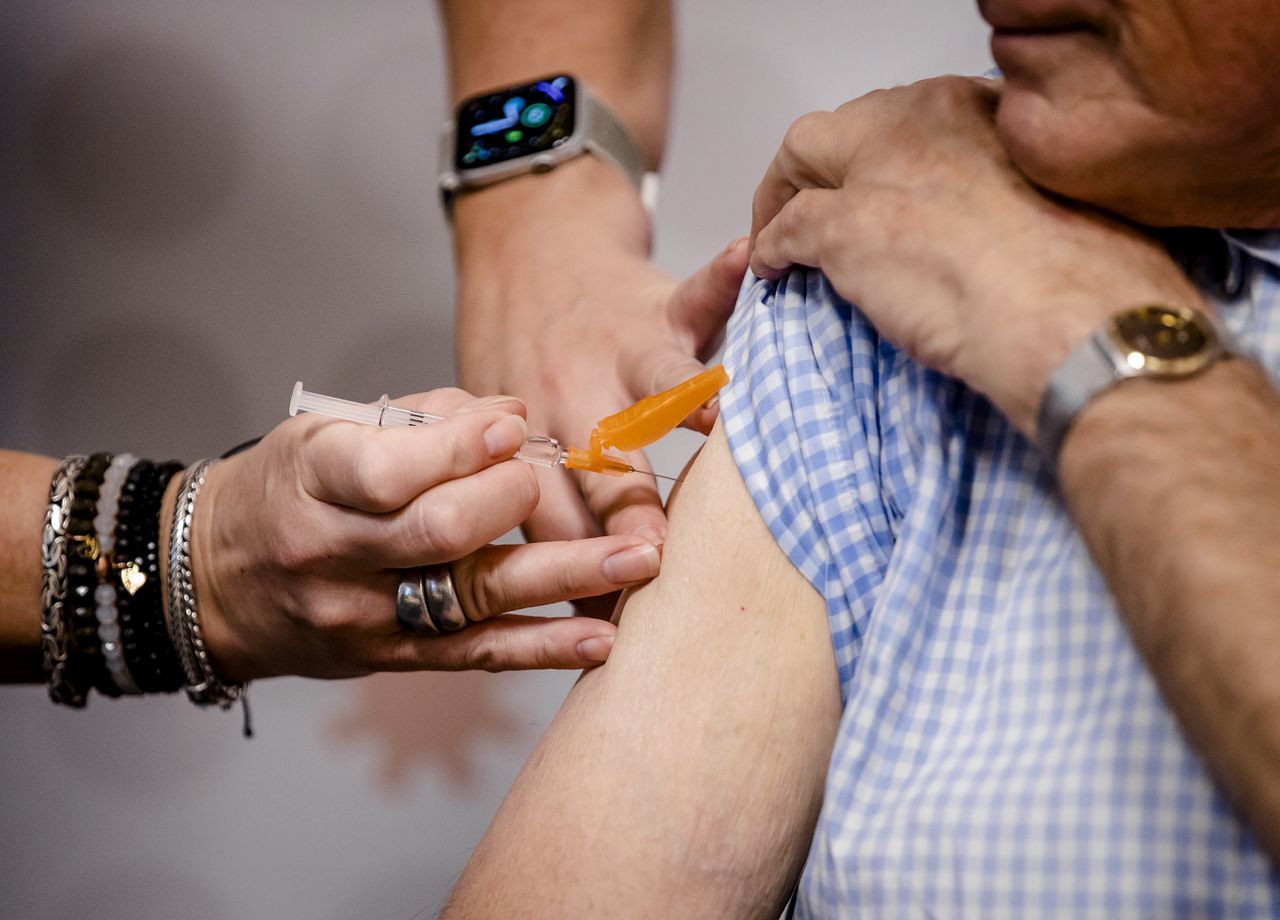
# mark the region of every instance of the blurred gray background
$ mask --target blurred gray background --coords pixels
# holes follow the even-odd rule
[[[194,460],[261,433],[283,418],[295,379],[324,393],[368,399],[449,384],[453,381],[450,245],[434,189],[437,126],[445,115],[441,35],[430,0],[223,0],[7,0],[0,16],[0,446],[54,454],[104,449]],[[239,738],[239,714],[199,713],[182,698],[93,702],[85,713],[55,709],[41,688],[0,689],[0,917],[53,918],[399,920],[434,915],[521,764],[575,677],[571,674],[388,675],[338,684],[280,679],[253,687],[256,739]],[[679,5],[680,42],[674,120],[657,221],[657,262],[686,275],[748,226],[751,193],[791,119],[875,88],[944,72],[982,73],[989,65],[984,31],[972,4],[938,0],[689,1]],[[697,442],[679,434],[656,451],[655,469],[676,473]]]

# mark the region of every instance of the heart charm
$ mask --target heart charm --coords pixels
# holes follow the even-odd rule
[[[147,575],[134,562],[120,567],[119,572],[121,584],[131,597],[148,582]]]

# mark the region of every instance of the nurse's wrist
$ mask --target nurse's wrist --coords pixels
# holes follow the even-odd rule
[[[508,250],[514,241],[535,240],[543,253],[569,246],[586,235],[598,244],[608,243],[647,257],[651,244],[651,223],[638,192],[617,169],[588,154],[562,164],[548,173],[524,175],[460,194],[453,205],[453,231],[459,270],[466,271],[472,262],[489,263],[492,256]]]

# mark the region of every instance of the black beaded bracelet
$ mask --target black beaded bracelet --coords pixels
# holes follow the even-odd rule
[[[122,491],[116,534],[116,560],[134,564],[145,578],[135,593],[120,592],[118,597],[124,658],[131,673],[143,693],[174,692],[183,686],[183,676],[179,660],[168,634],[163,612],[159,550],[159,515],[164,493],[170,481],[184,467],[176,461],[158,465],[145,460],[133,470]]]
[[[142,519],[140,491],[148,489],[156,470],[154,462],[143,460],[132,469],[122,488],[116,528],[116,559],[137,566],[145,581],[132,593],[126,591],[118,594],[117,602],[121,632],[121,643],[126,665],[138,686],[144,693],[157,692],[158,674],[150,653],[142,650],[146,645],[142,638],[148,631],[158,596],[153,581],[155,576],[146,563],[145,535],[158,524],[154,520],[148,528]]]
[[[97,562],[99,556],[94,525],[100,488],[107,468],[113,459],[111,454],[97,453],[90,456],[73,487],[73,498],[67,523],[67,590],[65,603],[70,639],[68,669],[70,681],[78,687],[93,687],[108,695],[119,696],[119,691],[110,677],[100,653],[100,645],[97,627],[95,591],[98,585]]]

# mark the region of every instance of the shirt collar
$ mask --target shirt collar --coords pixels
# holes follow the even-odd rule
[[[1222,235],[1230,247],[1236,247],[1253,257],[1275,268],[1280,268],[1280,229],[1265,229],[1263,230],[1223,230]]]
[[[1254,259],[1280,270],[1280,230],[1213,230],[1205,228],[1167,228],[1153,231],[1193,281],[1229,301],[1242,295],[1248,285],[1250,259]]]

